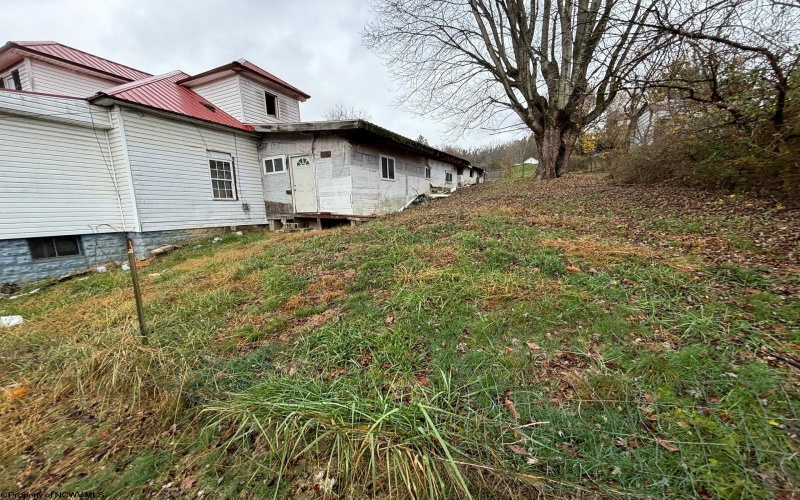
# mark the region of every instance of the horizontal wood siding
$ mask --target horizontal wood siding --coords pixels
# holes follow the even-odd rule
[[[32,59],[31,66],[32,87],[35,92],[81,97],[89,97],[101,90],[121,84],[116,81],[103,79],[74,71],[69,69]]]
[[[256,224],[267,223],[263,202],[257,148],[258,138],[245,134],[218,130],[139,112],[126,108],[121,108],[138,212],[142,231],[149,231]],[[237,201],[213,201],[207,150],[228,153],[235,158],[237,183],[239,197]],[[245,201],[250,204],[250,214],[244,213],[242,205]]]
[[[35,118],[42,121],[55,122],[91,128],[106,129],[111,126],[108,114],[103,107],[90,105],[85,101],[78,99],[71,99],[52,96],[34,95],[2,90],[0,88],[0,113]]]
[[[243,122],[242,106],[239,82],[240,78],[238,74],[226,77],[204,84],[192,87],[192,90],[206,99],[210,102],[238,120]]]
[[[107,131],[108,143],[110,147],[110,154],[115,174],[118,189],[120,196],[120,202],[122,209],[125,231],[131,231],[138,230],[138,225],[136,219],[136,210],[126,151],[127,145],[120,126],[119,107],[115,106],[107,111],[112,125],[111,129]]]
[[[278,90],[264,86],[245,77],[240,77],[240,85],[242,96],[244,111],[244,123],[251,123],[300,122],[299,101],[284,95]],[[278,117],[277,119],[266,114],[266,110],[265,91],[277,96],[278,100]]]
[[[7,77],[11,75],[14,70],[19,71],[20,81],[22,87],[21,90],[28,91],[32,91],[30,79],[30,75],[28,73],[26,62],[24,59],[23,61],[14,66],[8,68],[0,73],[0,77],[4,82]]]
[[[445,173],[448,169],[453,171],[455,180],[455,169],[452,165],[397,150],[388,145],[361,145],[352,147],[352,192],[353,214],[358,215],[380,215],[399,210],[411,199],[420,194],[431,194],[433,186],[454,187],[455,183],[445,184]],[[381,178],[380,163],[381,154],[395,159],[395,180],[386,180]],[[432,172],[431,179],[425,179],[425,165],[430,164]]]
[[[116,190],[110,152],[106,143],[104,130],[95,131],[87,127],[21,116],[3,114],[0,118],[0,178],[0,239],[8,239],[44,236],[113,232],[124,227]]]

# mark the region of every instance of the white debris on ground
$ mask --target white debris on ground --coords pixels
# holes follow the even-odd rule
[[[24,323],[23,317],[19,315],[13,315],[9,316],[4,316],[0,317],[0,326],[5,327],[10,327],[18,325]]]

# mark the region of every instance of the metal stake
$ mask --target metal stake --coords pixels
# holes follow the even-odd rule
[[[140,333],[143,343],[147,345],[147,334],[144,315],[141,295],[140,290],[134,249],[132,240],[128,237],[126,241],[129,265],[132,279],[137,310],[137,314],[140,327]]]

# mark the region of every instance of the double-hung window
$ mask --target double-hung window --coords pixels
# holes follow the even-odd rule
[[[380,157],[381,169],[381,178],[387,180],[395,180],[395,159],[390,157],[382,156]]]
[[[266,158],[263,160],[264,170],[264,174],[280,173],[285,171],[285,158],[281,156]]]
[[[234,165],[232,158],[229,154],[209,152],[209,165],[213,199],[216,200],[238,200],[236,188]]]

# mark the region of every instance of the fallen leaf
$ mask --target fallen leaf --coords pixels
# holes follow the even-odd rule
[[[573,266],[567,266],[564,268],[568,271],[576,273],[581,273],[582,271],[579,267]]]
[[[676,446],[671,442],[660,438],[656,438],[658,445],[667,450],[671,452],[675,452],[679,451],[678,447]]]
[[[382,368],[387,369],[389,369],[393,367],[392,363],[382,363]]]
[[[518,455],[522,455],[526,456],[531,454],[528,450],[521,446],[514,444],[507,444],[508,448],[514,453]]]
[[[180,489],[184,490],[188,490],[192,488],[195,483],[196,483],[197,479],[193,477],[186,477],[180,484]]]
[[[514,419],[518,419],[520,418],[520,414],[519,413],[516,409],[515,404],[512,400],[508,399],[505,399],[503,405],[504,409],[505,409],[511,414]]]
[[[27,388],[17,388],[19,389],[14,389],[10,391],[10,395],[13,399],[14,398],[20,397],[25,395],[29,392]]]
[[[526,345],[532,350],[540,350],[541,348],[541,346],[533,342],[526,342]]]
[[[387,317],[385,320],[386,324],[393,324],[395,321],[395,317],[393,316],[387,316]]]
[[[427,387],[431,384],[430,383],[426,376],[421,376],[417,378],[419,379],[418,380],[421,385],[425,387]]]
[[[653,396],[647,393],[646,392],[643,396],[645,400],[648,404],[654,404],[655,400]]]

